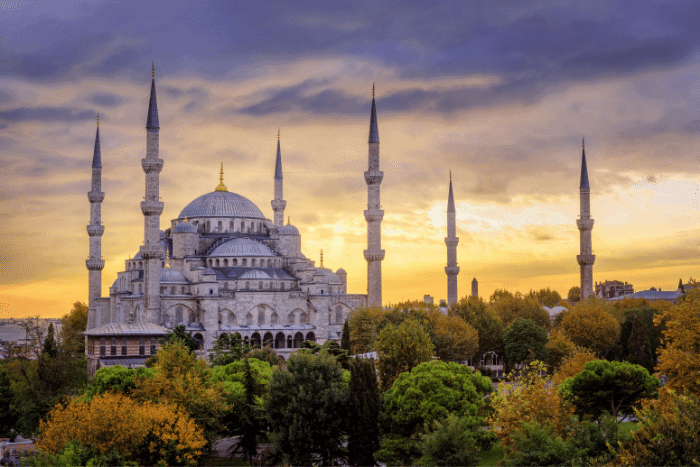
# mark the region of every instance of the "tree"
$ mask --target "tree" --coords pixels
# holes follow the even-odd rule
[[[287,362],[287,371],[279,368],[274,370],[270,383],[269,395],[265,403],[271,429],[274,434],[274,450],[284,463],[295,465],[307,465],[316,464],[329,465],[339,463],[346,456],[342,446],[346,432],[346,408],[348,400],[348,385],[343,378],[343,370],[336,365],[335,358],[324,351],[317,354],[301,351],[292,355]]]
[[[551,325],[551,321],[548,312],[544,310],[541,304],[537,299],[530,296],[523,297],[519,291],[514,294],[504,290],[498,290],[492,295],[490,305],[505,327],[509,326],[516,318],[529,319],[545,330],[549,329]]]
[[[0,438],[9,438],[13,441],[15,436],[14,429],[17,422],[17,417],[12,410],[12,402],[13,394],[11,386],[11,380],[7,373],[5,365],[0,365]]]
[[[563,359],[560,366],[555,372],[552,378],[552,382],[556,385],[560,385],[567,379],[575,376],[582,371],[586,363],[597,359],[594,353],[586,348],[576,347],[574,353],[570,356]]]
[[[351,347],[350,330],[348,320],[345,320],[342,333],[340,347],[345,350],[349,353],[351,353]]]
[[[479,343],[478,332],[458,316],[450,315],[444,315],[439,311],[433,319],[433,323],[435,354],[438,358],[444,361],[448,361],[463,362],[472,358],[477,351]]]
[[[381,408],[380,396],[374,361],[356,358],[351,361],[350,366],[351,378],[350,378],[347,422],[348,444],[348,464],[352,466],[371,466],[375,464],[373,453],[379,449],[379,423],[378,419]]]
[[[572,401],[580,415],[589,415],[598,420],[606,410],[616,420],[619,413],[630,413],[634,405],[644,398],[656,397],[658,388],[660,384],[659,380],[650,375],[643,367],[625,362],[612,362],[604,360],[596,360],[585,364],[583,370],[575,376],[566,380],[561,387],[562,394]]]
[[[264,346],[262,349],[258,348],[252,349],[244,356],[250,359],[255,359],[268,362],[272,366],[277,366],[281,365],[284,361],[282,357],[276,353],[273,349],[268,346]]]
[[[261,408],[256,402],[256,397],[259,392],[258,384],[251,370],[249,359],[244,359],[245,402],[240,419],[240,422],[234,431],[234,434],[239,436],[239,446],[244,456],[250,463],[251,467],[254,465],[254,458],[257,454],[258,448],[258,438],[265,435],[263,420],[263,416]]]
[[[85,331],[87,326],[88,312],[88,306],[82,302],[76,301],[68,314],[64,315],[61,319],[60,344],[61,349],[73,355],[85,355],[85,338],[81,333]]]
[[[481,417],[484,404],[484,396],[493,390],[491,379],[471,371],[468,367],[452,362],[432,361],[422,363],[411,370],[398,376],[392,387],[384,394],[383,403],[389,429],[389,434],[380,441],[381,449],[375,456],[380,462],[389,463],[399,462],[403,465],[411,465],[421,455],[419,436],[434,430],[437,423],[446,419],[451,413],[461,418],[471,418],[469,426],[480,426],[483,421]]]
[[[155,376],[155,371],[151,368],[142,367],[134,369],[128,369],[122,366],[114,365],[115,366],[103,367],[98,370],[90,381],[87,391],[84,393],[88,401],[96,395],[111,392],[120,393],[129,396],[137,386],[140,378],[151,378]]]
[[[478,331],[479,344],[477,355],[481,356],[487,352],[493,351],[500,355],[504,355],[503,340],[502,334],[503,330],[502,323],[493,310],[481,297],[470,296],[464,297],[458,302],[451,305],[448,311],[448,315],[458,316]]]
[[[659,399],[650,399],[643,402],[641,407],[635,410],[635,414],[638,420],[639,429],[632,433],[632,440],[624,444],[619,452],[619,464],[632,466],[641,465],[696,465],[700,457],[700,438],[698,432],[700,425],[700,401],[695,394],[681,395],[665,387],[661,389]]]
[[[50,323],[48,329],[47,336],[44,341],[44,345],[43,347],[42,354],[49,358],[54,358],[58,355],[58,350],[55,338],[54,337],[54,330],[53,323]]]
[[[542,305],[550,308],[558,305],[562,298],[557,291],[551,290],[549,287],[545,289],[543,288],[538,291],[530,290],[529,297],[533,298]]]
[[[559,329],[554,329],[550,334],[549,339],[546,345],[547,353],[548,357],[546,362],[551,371],[554,371],[559,368],[563,361],[574,354],[576,350],[575,344]]]
[[[575,303],[580,301],[581,297],[581,291],[579,286],[574,286],[569,289],[569,290],[567,294],[567,298],[570,303]]]
[[[663,345],[659,351],[659,362],[656,367],[656,371],[667,377],[667,386],[681,394],[691,394],[700,395],[700,379],[698,375],[700,371],[700,288],[693,288],[686,296],[684,301],[675,307],[665,310],[662,316],[657,316],[654,322],[658,326],[665,320],[665,329],[663,333]]]
[[[235,334],[230,336],[224,334],[215,341],[214,346],[208,358],[212,366],[224,366],[236,361],[242,360],[251,350],[249,346],[245,346],[239,335]]]
[[[84,446],[91,446],[96,453],[106,455],[115,450],[122,454],[128,460],[138,462],[142,465],[153,465],[160,463],[171,465],[195,465],[206,442],[197,425],[187,413],[174,404],[165,403],[139,402],[120,394],[108,393],[95,396],[91,401],[75,401],[64,406],[58,404],[41,423],[41,434],[36,444],[39,449],[54,454],[61,452],[73,439]]]
[[[517,318],[504,331],[503,336],[506,360],[510,366],[517,363],[521,363],[531,358],[543,361],[547,358],[547,350],[546,346],[548,338],[546,332],[532,321],[528,319]]]
[[[360,308],[356,309],[349,315],[348,320],[350,334],[351,354],[365,353],[375,351],[374,346],[379,332],[377,328],[381,320],[385,313],[380,307],[371,307],[367,308]]]
[[[464,417],[460,418],[454,414],[449,414],[445,420],[437,424],[435,431],[422,436],[421,449],[423,455],[420,465],[443,466],[472,466],[477,464],[480,447],[474,434],[481,426],[475,426],[475,418]]]
[[[577,345],[591,349],[602,358],[618,341],[620,333],[620,326],[618,322],[611,314],[613,307],[602,299],[590,298],[581,302],[563,317],[561,327],[568,338]]]
[[[388,389],[399,374],[409,371],[422,362],[428,361],[433,355],[434,346],[428,333],[419,322],[413,319],[408,319],[397,326],[389,325],[382,329],[376,344],[378,360],[378,367],[382,390]]]
[[[176,342],[180,342],[191,352],[196,352],[199,348],[199,342],[191,336],[191,333],[187,332],[184,325],[177,325],[173,330],[167,333],[164,337],[159,340],[161,347],[165,346],[167,344],[171,344]]]

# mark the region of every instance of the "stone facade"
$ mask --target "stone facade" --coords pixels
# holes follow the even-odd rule
[[[147,126],[147,154],[142,164],[146,179],[146,196],[141,205],[144,216],[144,242],[137,254],[125,261],[125,266],[109,290],[109,296],[91,298],[86,343],[92,372],[105,365],[130,363],[137,367],[145,356],[135,351],[138,340],[162,336],[177,325],[183,325],[201,344],[200,354],[206,355],[223,335],[238,335],[250,345],[261,346],[267,343],[286,359],[304,339],[319,342],[340,339],[344,322],[354,308],[367,306],[367,295],[347,294],[347,273],[342,268],[335,271],[317,266],[301,252],[301,234],[294,225],[281,225],[286,204],[283,199],[280,143],[278,138],[273,207],[274,221],[269,220],[248,198],[228,191],[223,182],[223,166],[219,186],[189,203],[165,230],[160,230],[160,215],[164,205],[159,199],[159,175],[164,161],[158,157],[158,120],[153,79]],[[376,195],[365,214],[371,218],[370,270],[380,266],[381,259],[379,222],[384,211],[379,210],[378,171],[378,146],[376,163],[370,162],[369,180],[376,186]],[[381,304],[381,272],[380,268],[371,281]],[[95,349],[103,338],[109,349],[105,355]],[[111,340],[116,338],[119,355],[111,355]],[[127,355],[121,355],[120,339],[126,339]]]
[[[593,227],[594,221],[590,216],[590,189],[588,177],[585,153],[585,145],[582,145],[582,161],[580,191],[580,217],[577,221],[577,226],[580,232],[580,255],[577,256],[577,261],[580,266],[580,279],[581,299],[584,300],[593,295],[593,289],[592,266],[596,258],[592,253],[592,248],[591,231]]]
[[[626,282],[616,281],[607,281],[595,284],[595,294],[597,297],[606,299],[611,298],[630,295],[634,293],[634,289],[633,285]]]

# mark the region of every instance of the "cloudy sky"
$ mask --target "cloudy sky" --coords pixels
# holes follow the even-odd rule
[[[143,240],[143,219],[139,206],[144,190],[145,124],[152,60],[157,74],[162,170],[163,229],[195,197],[214,190],[222,161],[228,189],[248,197],[270,217],[276,137],[280,128],[288,215],[301,232],[305,255],[316,260],[323,248],[326,267],[347,269],[350,293],[366,292],[365,224],[367,143],[372,84],[376,82],[382,181],[384,301],[446,297],[445,213],[450,168],[456,196],[460,295],[468,294],[472,277],[479,279],[480,295],[487,297],[497,288],[522,291],[549,286],[564,294],[578,282],[578,190],[582,139],[585,135],[592,198],[594,281],[630,281],[636,289],[675,289],[679,278],[700,277],[700,166],[697,162],[700,143],[700,3],[688,1],[430,1],[357,0],[340,2],[218,1],[13,1],[0,2],[0,317],[65,314],[74,300],[86,301],[89,209],[87,198],[96,115],[100,114],[103,170],[104,293]]]

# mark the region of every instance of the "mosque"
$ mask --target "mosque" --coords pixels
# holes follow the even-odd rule
[[[137,253],[129,259],[109,290],[108,296],[102,297],[101,285],[104,262],[101,256],[101,240],[104,230],[101,220],[101,205],[106,194],[100,190],[102,167],[98,119],[92,165],[92,181],[88,199],[90,203],[90,223],[87,227],[90,244],[90,255],[86,262],[89,278],[89,317],[85,334],[89,374],[104,366],[120,365],[130,367],[142,366],[148,357],[157,353],[158,339],[180,324],[199,341],[201,354],[209,353],[221,337],[237,335],[253,348],[268,344],[285,359],[307,339],[320,343],[340,339],[344,322],[353,309],[370,305],[381,305],[381,262],[384,258],[381,242],[381,223],[384,213],[380,208],[380,185],[384,175],[379,169],[379,141],[374,91],[370,117],[368,169],[364,174],[368,190],[368,208],[364,213],[368,228],[368,248],[363,252],[368,264],[368,294],[347,294],[347,273],[341,268],[334,271],[323,266],[323,259],[318,267],[301,252],[301,232],[293,225],[284,223],[283,175],[279,133],[274,173],[273,220],[268,219],[258,206],[242,195],[228,191],[224,183],[222,163],[219,185],[212,192],[201,195],[188,204],[165,230],[161,230],[160,216],[164,205],[159,196],[159,175],[165,163],[159,156],[159,129],[155,75],[153,71],[146,127],[146,156],[141,162],[146,181],[145,197],[141,204],[144,221],[144,241]]]

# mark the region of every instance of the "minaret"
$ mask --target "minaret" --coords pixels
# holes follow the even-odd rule
[[[456,214],[453,191],[451,172],[450,170],[450,178],[448,199],[447,212],[447,236],[444,241],[447,247],[447,266],[445,270],[448,279],[447,284],[447,303],[449,305],[458,301],[457,281],[460,268],[457,265],[457,247],[459,239],[456,235]]]
[[[475,297],[478,297],[478,282],[476,278],[474,277],[471,284],[471,295]]]
[[[87,227],[87,231],[89,236],[89,259],[86,260],[86,266],[89,272],[89,295],[88,300],[89,306],[89,316],[91,320],[87,327],[96,327],[101,325],[101,317],[97,315],[97,311],[95,305],[95,300],[101,297],[101,272],[104,267],[104,261],[101,257],[101,237],[104,232],[104,228],[101,223],[101,203],[103,202],[105,193],[101,191],[101,155],[99,133],[99,117],[97,117],[97,126],[92,165],[92,172],[91,191],[87,193],[90,204],[90,223]]]
[[[141,255],[145,261],[144,282],[145,289],[144,296],[144,316],[140,317],[141,321],[160,325],[160,272],[164,251],[160,244],[160,231],[159,226],[163,205],[159,198],[159,175],[163,166],[163,160],[159,158],[159,126],[156,97],[155,76],[155,71],[153,66],[151,89],[146,128],[147,132],[147,151],[146,158],[142,160],[142,166],[145,173],[145,200],[141,202],[141,209],[144,215],[144,244],[141,248]]]
[[[380,185],[383,179],[383,172],[379,170],[379,142],[374,89],[373,85],[373,92],[369,133],[368,170],[364,174],[365,180],[368,187],[368,209],[364,211],[365,218],[367,222],[368,242],[368,248],[364,252],[364,256],[368,264],[368,274],[367,285],[369,306],[382,306],[382,291],[381,262],[384,258],[386,252],[381,249],[381,223],[384,213],[381,209],[380,198]]]
[[[581,299],[584,300],[593,295],[592,266],[596,258],[592,253],[591,231],[593,227],[594,221],[590,216],[590,189],[588,177],[585,153],[585,141],[582,139],[582,159],[580,185],[580,217],[577,221],[577,225],[580,232],[580,255],[577,256],[577,260],[580,266],[580,279]]]
[[[283,198],[283,179],[280,144],[280,134],[278,129],[278,135],[274,185],[274,198],[271,203],[274,213],[274,223],[279,227],[283,226],[284,210],[286,206],[286,202]]]

